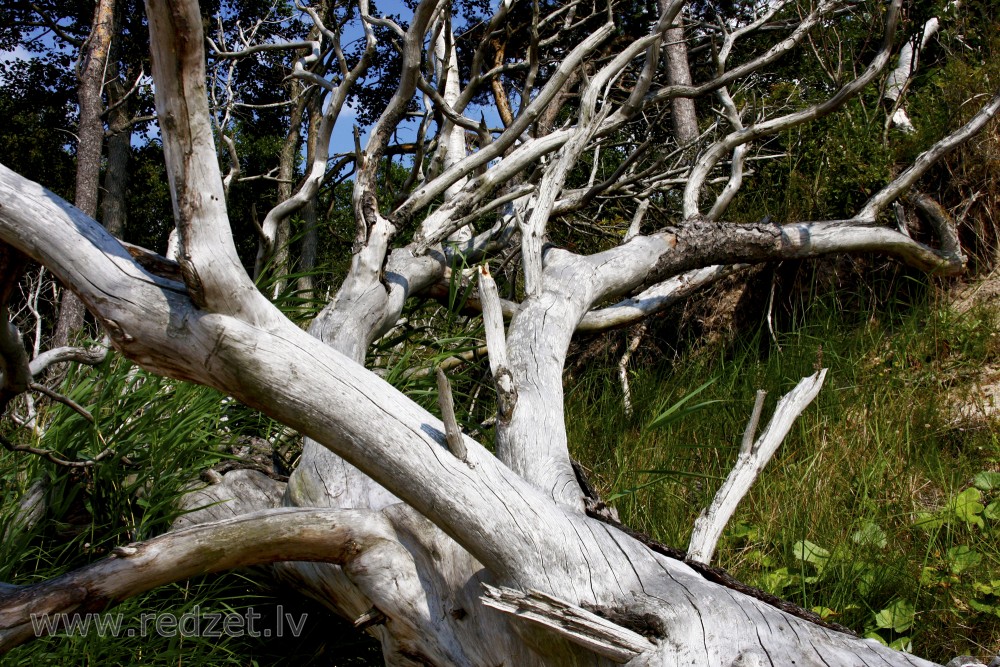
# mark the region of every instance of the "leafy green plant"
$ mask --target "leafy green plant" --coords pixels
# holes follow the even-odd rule
[[[266,437],[275,427],[270,420],[208,388],[162,379],[114,357],[97,369],[73,368],[60,389],[94,416],[93,424],[63,405],[51,405],[43,415],[47,427],[43,437],[29,444],[57,452],[63,459],[84,461],[110,449],[111,453],[89,467],[66,468],[29,454],[0,451],[0,482],[4,491],[0,508],[0,581],[23,585],[46,580],[105,556],[114,547],[165,532],[179,513],[177,501],[184,492],[201,485],[197,473],[230,456],[228,449],[246,436]],[[27,643],[4,656],[4,665],[93,664],[211,665],[322,664],[328,664],[330,651],[369,658],[352,664],[377,664],[378,648],[370,643],[339,649],[337,634],[329,631],[338,621],[318,605],[292,597],[279,602],[298,619],[304,612],[308,617],[302,635],[278,641],[248,635],[223,637],[139,635],[143,616],[170,614],[177,618],[197,608],[201,613],[242,614],[251,606],[265,612],[276,603],[273,594],[264,594],[255,576],[236,572],[204,577],[150,591],[109,610],[106,614],[121,615],[122,634],[103,637],[93,631],[84,636],[55,635]],[[22,520],[17,501],[35,480],[45,480],[44,515],[30,527]],[[358,641],[349,629],[340,634],[348,642]],[[6,436],[22,440],[28,435],[23,430]]]

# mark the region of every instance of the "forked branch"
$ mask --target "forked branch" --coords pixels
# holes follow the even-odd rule
[[[687,552],[687,559],[708,565],[711,560],[722,532],[739,504],[787,435],[794,422],[816,396],[822,387],[827,371],[823,369],[815,374],[802,379],[795,388],[781,399],[769,424],[760,437],[755,442],[753,436],[763,403],[763,395],[759,393],[734,467],[711,503],[696,520]]]

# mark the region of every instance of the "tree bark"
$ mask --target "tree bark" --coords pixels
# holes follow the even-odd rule
[[[129,164],[131,156],[132,122],[129,103],[125,96],[127,92],[121,81],[116,76],[108,84],[108,100],[112,108],[108,120],[109,130],[107,167],[105,171],[101,221],[110,234],[118,238],[122,238],[127,220],[125,200],[129,177]]]
[[[78,86],[77,93],[79,113],[77,137],[75,196],[75,205],[91,218],[96,216],[98,203],[102,150],[104,139],[104,125],[101,117],[103,110],[102,95],[109,51],[113,37],[115,0],[99,0],[96,6],[89,36],[81,49],[78,65]],[[65,346],[83,327],[84,307],[70,289],[65,289],[61,298],[59,317],[52,344],[55,348]]]
[[[664,50],[667,79],[670,85],[688,86],[692,84],[684,27],[683,14],[678,14],[674,21],[674,26],[667,31],[664,37]],[[694,99],[680,96],[671,100],[671,121],[677,143],[681,146],[687,146],[694,143],[699,135],[698,123]],[[661,14],[665,12],[671,0],[657,0]]]

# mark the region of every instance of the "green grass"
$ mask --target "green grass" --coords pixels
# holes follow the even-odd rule
[[[776,346],[765,328],[710,349],[692,349],[673,361],[634,362],[631,377],[637,413],[626,417],[611,354],[568,385],[569,440],[603,492],[612,497],[625,522],[670,545],[685,549],[693,523],[731,468],[758,388],[769,391],[762,427],[780,396],[820,365],[830,368],[823,391],[801,418],[740,507],[721,540],[715,561],[743,580],[825,614],[859,631],[943,662],[963,653],[993,656],[1000,646],[1000,505],[1000,491],[983,479],[954,509],[956,496],[971,487],[977,472],[1000,470],[1000,448],[994,422],[958,418],[953,405],[967,397],[1000,350],[996,312],[983,307],[958,316],[931,295],[908,307],[891,301],[877,310],[847,309],[832,295],[806,306],[792,329],[778,334]],[[661,430],[646,427],[659,414],[711,378],[716,379],[690,403],[718,400]]]
[[[267,436],[275,424],[210,389],[155,377],[117,358],[95,369],[75,369],[63,384],[63,391],[86,407],[95,417],[95,425],[62,405],[50,406],[42,418],[49,424],[44,437],[31,445],[56,450],[66,460],[87,460],[111,445],[115,454],[86,469],[60,467],[33,455],[0,451],[0,481],[5,491],[0,509],[0,556],[0,581],[23,585],[50,579],[107,555],[111,548],[165,532],[178,514],[175,503],[185,489],[200,485],[199,472],[228,456],[227,449],[245,435]],[[101,636],[93,630],[85,636],[56,635],[29,642],[4,656],[3,665],[98,665],[121,664],[180,665],[350,665],[376,664],[382,652],[372,640],[360,640],[346,624],[319,605],[284,591],[267,592],[259,574],[234,572],[202,577],[157,589],[128,600],[106,613],[122,615],[120,636]],[[150,620],[142,637],[143,615],[226,614],[246,615],[250,608],[264,616],[257,628],[261,631],[277,627],[271,618],[278,605],[296,621],[307,614],[300,638],[283,631],[283,637],[223,636],[160,636]],[[49,488],[47,512],[34,528],[12,525],[17,501],[32,483],[42,478]],[[24,431],[6,435],[24,442]]]
[[[962,653],[992,655],[1000,644],[1000,478],[983,473],[1000,471],[1000,450],[994,421],[959,419],[953,406],[967,398],[1000,353],[997,311],[982,307],[958,316],[924,283],[903,280],[902,287],[800,299],[792,315],[777,322],[776,341],[763,323],[714,344],[688,343],[654,325],[645,349],[678,349],[669,360],[641,351],[631,364],[635,415],[624,414],[616,372],[615,334],[606,335],[604,348],[567,379],[567,423],[574,452],[627,523],[670,545],[685,547],[694,521],[731,468],[757,389],[768,389],[764,424],[780,396],[821,365],[830,369],[823,391],[800,419],[727,528],[714,561],[743,579],[884,641],[942,662]],[[113,446],[115,455],[84,471],[61,468],[33,456],[0,452],[1,528],[6,530],[18,497],[37,479],[45,479],[51,490],[46,517],[31,530],[14,530],[0,544],[0,581],[25,584],[48,579],[102,557],[114,546],[164,532],[176,516],[175,501],[201,470],[228,456],[227,448],[244,436],[267,437],[276,425],[209,389],[157,378],[116,359],[96,369],[75,369],[63,388],[97,417],[93,426],[64,406],[46,409],[47,437],[33,445],[55,449],[65,458],[82,459]],[[205,637],[51,637],[29,643],[4,657],[4,664],[345,665],[381,664],[377,644],[358,637],[318,605],[263,588],[264,577],[230,572],[168,586],[118,606],[125,627],[138,627],[142,613],[229,612],[276,609],[310,616],[302,638]],[[433,376],[411,379],[402,372],[480,345],[478,323],[444,310],[417,306],[408,329],[372,350],[393,380],[430,409],[437,410]],[[460,419],[473,429],[492,412],[493,398],[484,360],[451,371]],[[651,421],[687,397],[691,397],[664,428],[650,428]],[[24,442],[24,431],[6,433]]]

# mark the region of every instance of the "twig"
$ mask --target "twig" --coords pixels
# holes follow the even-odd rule
[[[13,452],[24,452],[39,456],[57,465],[73,468],[82,468],[91,467],[114,452],[110,449],[106,449],[97,456],[92,459],[81,461],[71,461],[63,458],[53,451],[24,445],[16,445],[0,434],[0,442],[6,450]]]
[[[29,384],[29,389],[43,394],[53,400],[68,406],[82,416],[92,424],[96,422],[92,414],[79,404],[71,399],[56,392],[40,384],[33,382]]]
[[[625,352],[618,363],[619,376],[623,392],[623,405],[626,415],[631,416],[633,412],[630,387],[628,379],[628,365],[632,355],[638,347],[646,331],[647,324],[644,320],[636,329],[636,332],[629,342]]]

